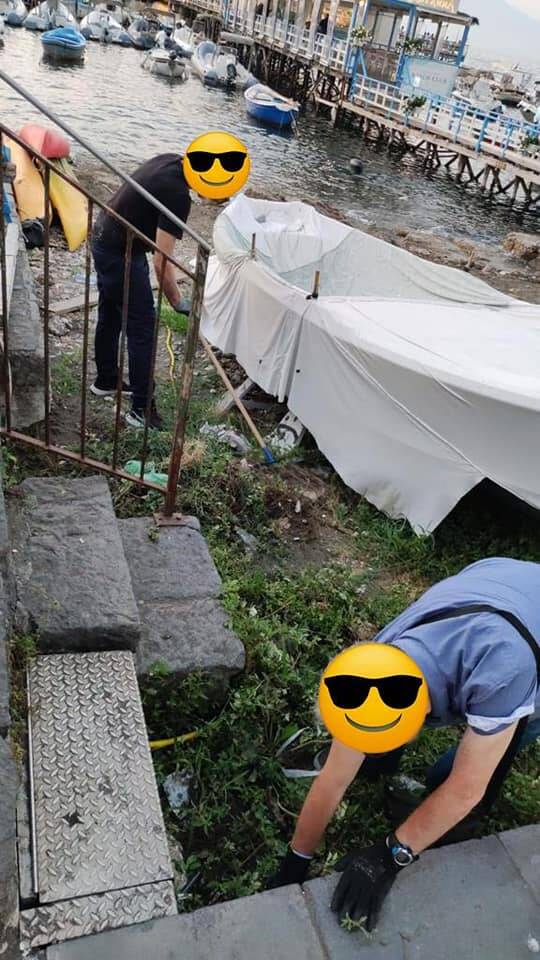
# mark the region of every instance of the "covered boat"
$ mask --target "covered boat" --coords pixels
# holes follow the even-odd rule
[[[248,199],[240,194],[219,216],[214,227],[214,248],[205,292],[202,333],[225,354],[234,354],[252,380],[287,404],[309,431],[345,483],[393,518],[407,518],[417,533],[432,532],[467,492],[486,478],[535,507],[540,507],[540,447],[537,441],[540,406],[540,306],[525,303],[497,291],[467,273],[425,261],[401,249],[324,216],[308,205]],[[315,272],[320,270],[320,294],[315,289]],[[254,234],[256,257],[249,256]]]
[[[261,122],[280,128],[290,127],[296,121],[299,111],[298,103],[277,93],[267,86],[257,83],[245,90],[244,95],[248,115]]]
[[[22,0],[7,0],[4,7],[3,12],[4,22],[8,25],[14,27],[22,26],[27,16],[28,11]]]
[[[44,32],[41,39],[44,54],[50,58],[67,62],[77,62],[82,60],[84,56],[86,45],[86,40],[80,32],[71,26],[67,26]]]
[[[147,52],[142,61],[142,67],[155,75],[170,79],[186,80],[188,75],[185,59],[173,49],[169,49],[162,47],[156,47]]]
[[[161,29],[161,24],[156,20],[143,17],[136,17],[130,25],[128,31],[132,44],[139,49],[151,49],[156,43],[157,36]]]
[[[184,24],[180,26],[177,26],[172,35],[172,40],[175,46],[184,57],[191,58],[193,54],[197,40],[197,35],[194,34],[193,30]]]
[[[191,62],[192,70],[201,80],[205,85],[230,89],[244,89],[258,82],[256,78],[241,65],[234,50],[219,46],[209,40],[203,40],[195,49]]]
[[[63,3],[54,3],[53,0],[45,0],[30,11],[24,22],[25,29],[40,31],[52,30],[61,27],[69,26],[76,27],[76,21],[74,17],[68,9]]]
[[[82,19],[80,27],[81,32],[86,39],[126,46],[133,46],[129,33],[108,9],[98,7]]]

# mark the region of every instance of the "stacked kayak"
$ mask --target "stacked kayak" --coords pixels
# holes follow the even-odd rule
[[[58,132],[44,128],[37,124],[28,124],[19,133],[20,138],[30,147],[52,162],[49,178],[50,202],[62,225],[69,250],[74,251],[83,243],[87,235],[88,208],[86,198],[82,193],[66,181],[59,173],[66,173],[72,180],[77,179],[68,159],[70,151],[69,142]],[[11,158],[16,167],[14,186],[16,200],[21,221],[37,219],[44,221],[46,217],[44,181],[39,166],[39,161],[34,162],[32,154],[6,137],[5,141],[11,152]],[[46,214],[51,221],[51,209]]]
[[[245,90],[244,95],[248,115],[261,122],[281,128],[289,127],[296,122],[299,111],[298,103],[281,95],[267,86],[258,83]]]
[[[67,26],[47,31],[42,35],[41,40],[44,54],[49,57],[59,61],[68,62],[80,62],[84,56],[86,45],[86,40],[80,32],[73,27]]]

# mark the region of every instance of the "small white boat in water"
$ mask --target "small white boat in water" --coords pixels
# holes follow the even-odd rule
[[[76,27],[76,21],[74,17],[63,3],[55,3],[54,0],[45,0],[30,11],[23,24],[27,30],[46,31],[68,26]]]
[[[97,8],[82,19],[80,26],[80,30],[83,36],[88,40],[94,40],[107,43],[112,43],[127,46],[132,46],[132,42],[128,32],[122,25],[107,9],[101,8]]]
[[[185,60],[186,59],[174,50],[156,46],[151,50],[146,53],[142,61],[142,67],[155,75],[169,79],[182,80],[186,80],[188,76],[188,72]]]
[[[205,85],[235,90],[242,90],[258,82],[256,78],[239,62],[235,51],[226,47],[218,46],[210,40],[203,40],[195,49],[191,62],[192,70]]]
[[[23,0],[7,0],[3,12],[5,24],[15,27],[22,26],[27,15],[27,10]]]

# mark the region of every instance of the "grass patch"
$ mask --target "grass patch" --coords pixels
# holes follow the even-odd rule
[[[302,463],[265,467],[255,446],[246,466],[225,446],[206,436],[200,452],[182,471],[179,492],[180,509],[198,517],[223,580],[223,600],[248,656],[245,672],[233,680],[227,696],[214,681],[197,676],[174,682],[162,667],[144,684],[143,697],[150,738],[160,739],[198,729],[198,739],[153,754],[159,784],[174,772],[191,775],[190,804],[177,815],[164,803],[168,831],[183,846],[187,876],[200,875],[184,905],[188,909],[262,890],[284,852],[310,781],[286,779],[276,750],[292,732],[307,728],[286,759],[288,765],[310,767],[315,752],[328,741],[326,733],[317,726],[313,705],[320,674],[329,659],[346,645],[382,627],[432,583],[485,556],[503,555],[536,560],[540,553],[540,524],[537,517],[483,488],[466,498],[431,537],[417,538],[406,524],[388,520],[328,474],[319,479],[324,462],[315,450],[305,451]],[[382,785],[365,783],[360,776],[341,804],[314,862],[314,873],[326,872],[348,848],[380,839],[389,828],[383,812]],[[485,832],[540,821],[540,744],[520,754]],[[203,355],[198,354],[187,439],[197,442],[201,424],[214,418],[214,405],[223,388]],[[420,779],[427,767],[458,738],[458,730],[425,730],[404,756],[402,771]],[[110,461],[112,406],[91,400],[89,455]],[[111,483],[118,515],[152,514],[162,502],[158,494],[137,493],[129,484]],[[303,522],[314,540],[325,545],[324,534],[340,539],[339,557],[306,564],[300,545],[291,563],[293,541],[302,539]],[[55,368],[54,387],[60,406],[77,397],[80,355],[62,357]],[[167,379],[166,365],[159,376],[157,401],[168,428],[173,429],[177,386]],[[36,456],[11,447],[5,466],[10,482],[36,472]],[[166,471],[171,435],[151,433],[148,452],[158,471]],[[141,435],[124,429],[119,440],[119,462],[140,458]],[[179,334],[182,317],[164,310],[165,324]],[[247,553],[240,534],[256,538],[256,556]],[[25,640],[19,640],[15,657],[23,664]],[[23,724],[23,700],[14,707]],[[77,476],[72,466],[54,467]],[[44,460],[44,472],[52,473],[50,460]]]
[[[30,661],[37,655],[37,641],[34,635],[15,635],[10,639],[9,648],[10,670],[10,705],[11,723],[10,734],[15,760],[21,765],[26,752],[27,714],[26,673]]]

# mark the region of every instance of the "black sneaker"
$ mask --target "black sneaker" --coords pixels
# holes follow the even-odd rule
[[[117,392],[117,384],[112,385],[110,384],[106,384],[98,379],[90,386],[91,393],[97,397],[103,398],[104,397],[115,396]],[[122,385],[122,394],[131,395],[132,391],[130,385],[123,382]]]
[[[144,429],[146,416],[146,408],[133,408],[125,414],[126,424],[137,429]],[[149,421],[149,429],[162,430],[164,427],[162,419],[157,410],[154,402],[152,404]]]

